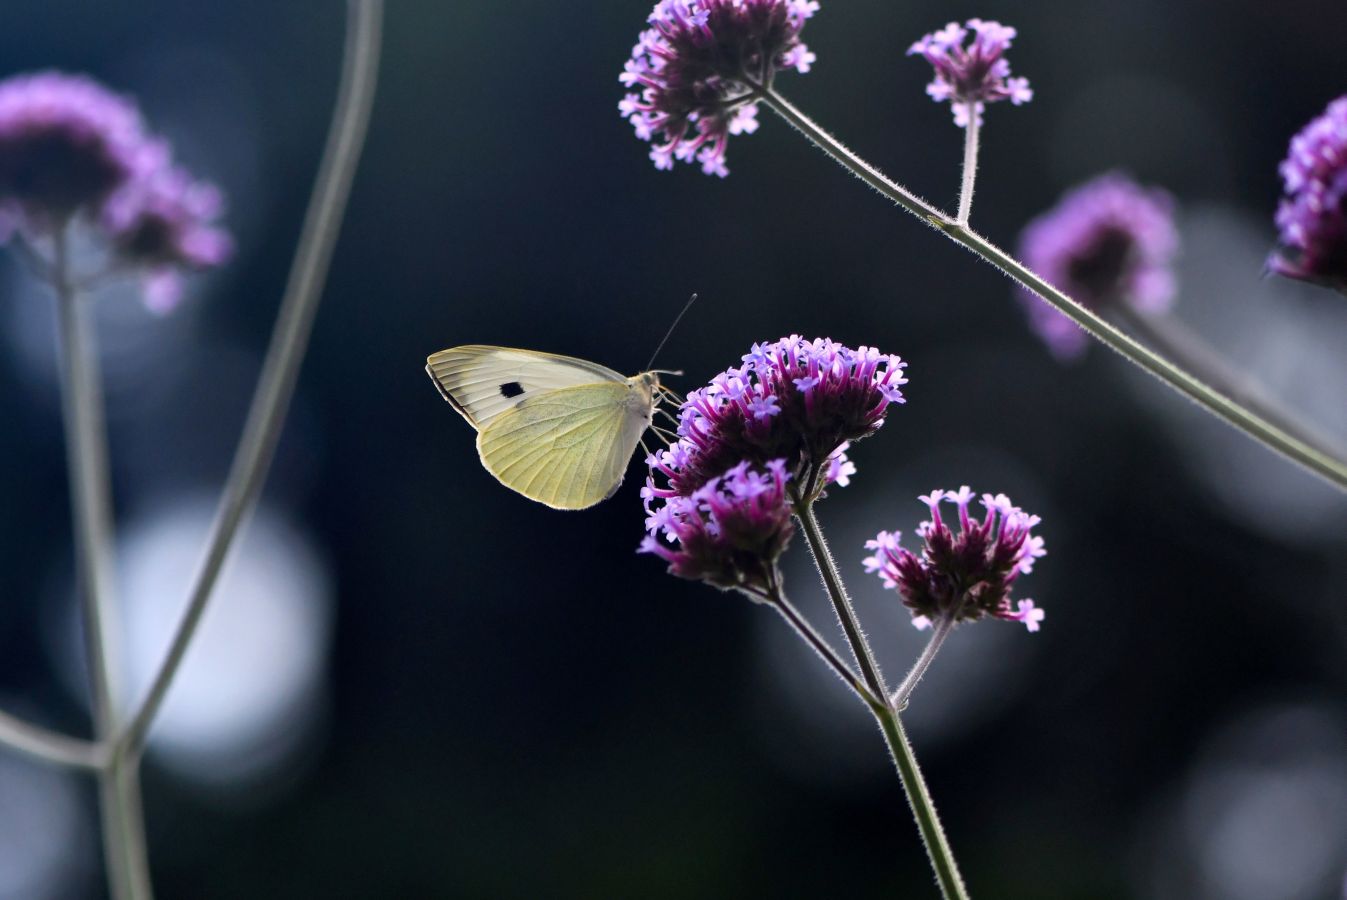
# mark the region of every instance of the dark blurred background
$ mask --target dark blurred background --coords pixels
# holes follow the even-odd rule
[[[1347,843],[1347,498],[1198,412],[1097,347],[1078,366],[1059,367],[1030,334],[1005,279],[866,190],[764,109],[759,133],[731,141],[729,179],[655,171],[617,112],[618,77],[650,1],[449,3],[390,2],[379,100],[302,381],[265,499],[155,735],[144,779],[152,860],[161,897],[929,897],[936,891],[900,789],[871,718],[769,611],[675,578],[634,551],[642,532],[637,470],[614,499],[586,513],[556,513],[503,490],[478,464],[471,431],[438,396],[421,369],[427,353],[459,343],[494,343],[578,355],[629,373],[640,369],[689,293],[701,295],[659,362],[686,370],[685,390],[736,362],[751,342],[794,333],[876,345],[910,360],[909,402],[853,453],[859,476],[819,510],[888,673],[900,676],[921,645],[895,600],[861,572],[862,542],[881,528],[911,531],[924,513],[916,494],[967,483],[1041,513],[1049,555],[1023,586],[1049,613],[1040,635],[995,621],[957,631],[911,705],[911,734],[973,894],[980,897],[1313,900],[1342,897]],[[883,170],[944,207],[955,201],[962,135],[923,91],[929,67],[902,54],[914,39],[954,18],[993,17],[1020,28],[1011,63],[1037,90],[1029,106],[988,110],[974,224],[1002,244],[1074,183],[1116,166],[1176,194],[1185,247],[1177,314],[1298,408],[1347,438],[1347,306],[1340,295],[1262,278],[1287,139],[1343,90],[1343,5],[1326,0],[908,3],[827,0],[803,35],[819,62],[777,82],[786,95]],[[239,254],[167,319],[145,313],[132,293],[113,291],[99,303],[120,531],[128,673],[140,685],[162,652],[229,462],[287,272],[334,96],[343,30],[341,3],[10,1],[0,11],[0,72],[61,67],[133,94],[188,167],[225,187]],[[0,704],[57,728],[88,733],[73,621],[68,512],[49,300],[6,258],[0,323]],[[92,784],[0,753],[0,898],[102,896]],[[829,636],[837,633],[801,542],[789,554],[788,588]]]

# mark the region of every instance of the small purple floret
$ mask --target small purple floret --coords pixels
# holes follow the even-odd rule
[[[956,492],[937,490],[920,498],[932,517],[917,527],[923,543],[919,556],[901,547],[899,532],[881,532],[864,546],[874,554],[863,561],[866,572],[877,574],[887,588],[896,589],[912,614],[914,627],[923,629],[951,614],[958,621],[973,621],[987,616],[1023,623],[1030,632],[1038,631],[1046,613],[1027,598],[1012,605],[1011,588],[1020,575],[1031,573],[1035,560],[1045,555],[1043,539],[1030,533],[1040,520],[1013,505],[1005,495],[983,494],[980,501],[986,512],[980,522],[968,510],[974,495],[966,485]],[[940,504],[949,501],[957,510],[959,531],[956,535],[942,520]]]
[[[650,459],[649,498],[687,496],[744,460],[759,467],[771,460],[782,459],[801,491],[814,496],[831,482],[845,487],[856,468],[845,456],[849,443],[874,433],[883,423],[888,406],[904,402],[901,390],[906,362],[866,346],[854,350],[825,338],[809,341],[795,334],[774,343],[754,344],[741,366],[719,374],[705,387],[690,392],[679,413],[678,440],[666,450]]]
[[[1284,195],[1276,214],[1281,249],[1268,260],[1268,267],[1278,274],[1335,288],[1347,294],[1347,95],[1330,102],[1325,112],[1292,138],[1288,155],[1278,168],[1284,182]]]
[[[708,482],[686,497],[674,496],[647,513],[647,533],[637,552],[654,554],[668,562],[670,573],[683,578],[702,581],[723,589],[738,589],[765,600],[775,579],[777,561],[788,545],[794,528],[784,486],[790,477],[783,460],[770,460],[761,471],[744,462]]]
[[[1141,313],[1152,314],[1169,310],[1176,290],[1172,266],[1180,243],[1173,219],[1173,199],[1162,189],[1141,187],[1120,173],[1108,173],[1067,192],[1055,207],[1031,221],[1020,234],[1019,257],[1036,273],[1086,307],[1102,314],[1113,304],[1125,303]],[[1074,322],[1023,288],[1016,290],[1034,329],[1059,360],[1077,359],[1088,346],[1088,337]]]
[[[152,310],[165,311],[175,304],[181,293],[180,270],[199,271],[219,266],[230,257],[233,245],[228,234],[213,224],[224,208],[222,194],[213,184],[195,181],[180,168],[166,168],[136,181],[109,201],[103,223],[119,256],[145,273],[146,301]]]
[[[619,113],[631,123],[638,139],[654,144],[649,154],[657,169],[671,170],[675,161],[700,164],[704,173],[726,177],[725,151],[730,136],[756,131],[756,90],[770,86],[777,71],[785,68],[808,73],[816,57],[798,38],[805,23],[819,8],[818,0],[661,0],[653,9],[619,80],[631,90],[619,103]]]
[[[1016,35],[1016,29],[991,21],[970,18],[963,28],[953,21],[943,29],[925,36],[909,47],[908,55],[921,55],[935,70],[935,78],[927,87],[927,94],[937,102],[951,102],[955,125],[967,127],[969,106],[973,106],[977,124],[981,124],[985,104],[1007,100],[1016,106],[1029,102],[1034,95],[1025,77],[1011,77],[1009,63],[1003,55]],[[964,42],[971,29],[975,35],[966,47]]]

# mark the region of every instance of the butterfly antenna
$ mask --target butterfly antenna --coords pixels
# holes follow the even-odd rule
[[[649,362],[645,368],[645,371],[650,371],[653,364],[659,353],[663,348],[677,326],[688,310],[698,298],[697,294],[693,293],[685,305],[677,316],[664,337],[659,343]]]

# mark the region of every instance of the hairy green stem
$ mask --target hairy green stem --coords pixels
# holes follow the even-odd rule
[[[931,636],[918,659],[890,699],[890,705],[899,712],[905,709],[912,693],[926,672],[954,626],[957,610],[943,616],[934,624]]]
[[[797,496],[793,497],[793,508],[800,522],[816,565],[869,692],[883,702],[888,695],[880,670],[864,634],[813,510],[814,501],[809,496]]]
[[[967,900],[967,894],[954,856],[895,708],[887,702],[888,695],[881,676],[814,513],[812,500],[797,499],[794,506],[829,597],[833,604],[871,692],[885,702],[868,705],[878,721],[896,766],[935,875],[945,900]]]
[[[979,150],[979,135],[981,123],[977,111],[977,103],[969,101],[966,105],[968,120],[965,130],[965,141],[961,182],[957,218],[958,223],[966,226],[969,221],[977,169],[977,162]]]
[[[1151,315],[1139,312],[1125,301],[1109,304],[1109,317],[1124,326],[1129,332],[1169,358],[1178,361],[1227,396],[1243,404],[1307,444],[1314,446],[1327,454],[1341,455],[1341,443],[1286,408],[1262,385],[1231,365],[1199,336],[1191,331],[1179,320],[1167,315]]]
[[[884,701],[870,692],[861,679],[837,654],[831,646],[789,601],[780,582],[779,572],[766,593],[757,599],[772,606],[810,647],[828,664],[839,677],[867,706],[876,711],[884,707]]]
[[[196,633],[234,541],[259,498],[298,377],[363,144],[376,86],[383,0],[350,0],[341,78],[333,118],[287,286],[255,393],[207,542],[203,560],[192,583],[186,608],[174,633],[165,658],[127,726],[120,732],[113,750],[114,758],[134,754],[141,746]]]
[[[750,85],[762,100],[824,152],[871,187],[1006,274],[1071,319],[1085,331],[1138,366],[1237,429],[1342,489],[1347,490],[1347,462],[1306,443],[1238,402],[1230,399],[1175,363],[1148,349],[1041,278],[1019,261],[964,224],[957,221],[888,178],[834,138],[768,86]]]
[[[944,900],[968,900],[968,893],[916,758],[897,712],[890,708],[876,714],[897,768],[903,787]]]

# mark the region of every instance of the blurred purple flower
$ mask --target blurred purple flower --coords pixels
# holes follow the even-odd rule
[[[163,312],[175,305],[181,293],[180,269],[201,270],[221,265],[231,255],[233,245],[229,235],[211,223],[223,210],[223,197],[213,184],[195,181],[179,168],[164,168],[134,182],[109,200],[103,222],[120,260],[145,272],[145,300],[150,309]]]
[[[866,571],[878,574],[886,588],[896,589],[913,615],[912,624],[922,630],[936,620],[953,614],[955,621],[972,621],[988,616],[1023,623],[1030,632],[1038,631],[1046,614],[1029,599],[1020,600],[1012,609],[1010,591],[1019,575],[1031,573],[1035,559],[1045,556],[1043,540],[1029,532],[1041,520],[1015,507],[1005,495],[982,494],[981,503],[987,512],[980,523],[967,513],[974,493],[965,485],[956,492],[937,490],[919,499],[930,509],[931,519],[921,523],[916,531],[924,543],[919,556],[899,546],[900,533],[881,532],[865,546],[875,554],[863,560]],[[939,506],[942,501],[952,502],[958,510],[960,532],[956,536],[941,518]]]
[[[1032,270],[1085,306],[1102,314],[1111,304],[1124,303],[1143,313],[1165,312],[1171,305],[1175,291],[1172,263],[1180,242],[1173,221],[1173,199],[1161,189],[1141,187],[1120,173],[1108,173],[1071,190],[1053,208],[1030,222],[1020,236],[1020,257]],[[1021,287],[1017,292],[1035,330],[1059,360],[1077,359],[1088,346],[1088,337],[1071,320]]]
[[[1285,193],[1276,214],[1282,248],[1268,259],[1268,268],[1280,275],[1333,287],[1347,294],[1347,95],[1332,101],[1322,115],[1314,119],[1291,140],[1288,155],[1279,167]]]
[[[854,350],[825,338],[809,341],[795,334],[771,344],[754,344],[742,365],[719,374],[706,387],[690,392],[680,410],[679,439],[671,447],[647,459],[652,474],[643,493],[647,500],[689,495],[743,460],[762,467],[770,460],[781,459],[802,490],[816,494],[830,482],[845,486],[856,469],[844,454],[850,442],[868,436],[882,426],[888,405],[903,402],[904,361],[867,346]],[[656,475],[666,481],[664,488],[655,484]]]
[[[935,78],[927,87],[927,94],[937,102],[951,102],[956,125],[966,127],[968,123],[968,106],[972,104],[980,126],[985,104],[1009,99],[1015,106],[1029,102],[1034,95],[1025,77],[1010,77],[1010,64],[1003,56],[1017,34],[1016,29],[991,21],[971,18],[963,28],[953,21],[943,29],[925,36],[912,45],[906,53],[924,57],[935,69]],[[970,29],[976,34],[966,48],[964,41]]]
[[[651,27],[642,32],[619,80],[632,91],[618,104],[621,115],[630,121],[639,139],[652,142],[650,157],[658,169],[671,169],[675,160],[701,163],[703,172],[724,177],[728,137],[757,129],[755,89],[770,87],[776,72],[785,67],[808,73],[816,56],[798,39],[805,22],[820,8],[817,0],[659,0],[647,20]]]
[[[4,223],[3,237],[6,241],[16,227],[32,231],[48,230],[80,212],[97,213],[108,199],[135,176],[165,158],[164,148],[146,135],[138,109],[131,100],[114,94],[87,77],[51,71],[12,76],[0,83],[0,202]]]
[[[144,275],[146,305],[159,312],[169,309],[180,295],[180,271],[206,269],[224,263],[233,248],[228,234],[213,224],[223,208],[221,193],[212,185],[196,181],[172,163],[169,145],[149,133],[134,102],[111,92],[88,77],[51,71],[14,76],[0,83],[0,242],[8,240],[16,230],[28,238],[61,228],[77,216],[106,242],[112,269],[134,268]]]
[[[793,534],[791,511],[786,499],[785,485],[790,476],[782,459],[768,461],[763,472],[752,469],[746,461],[734,466],[721,477],[713,478],[690,495],[669,497],[664,504],[648,512],[646,526],[648,533],[637,552],[655,554],[668,562],[670,573],[683,578],[702,581],[722,589],[738,588],[753,596],[765,599],[775,579],[777,561]]]

